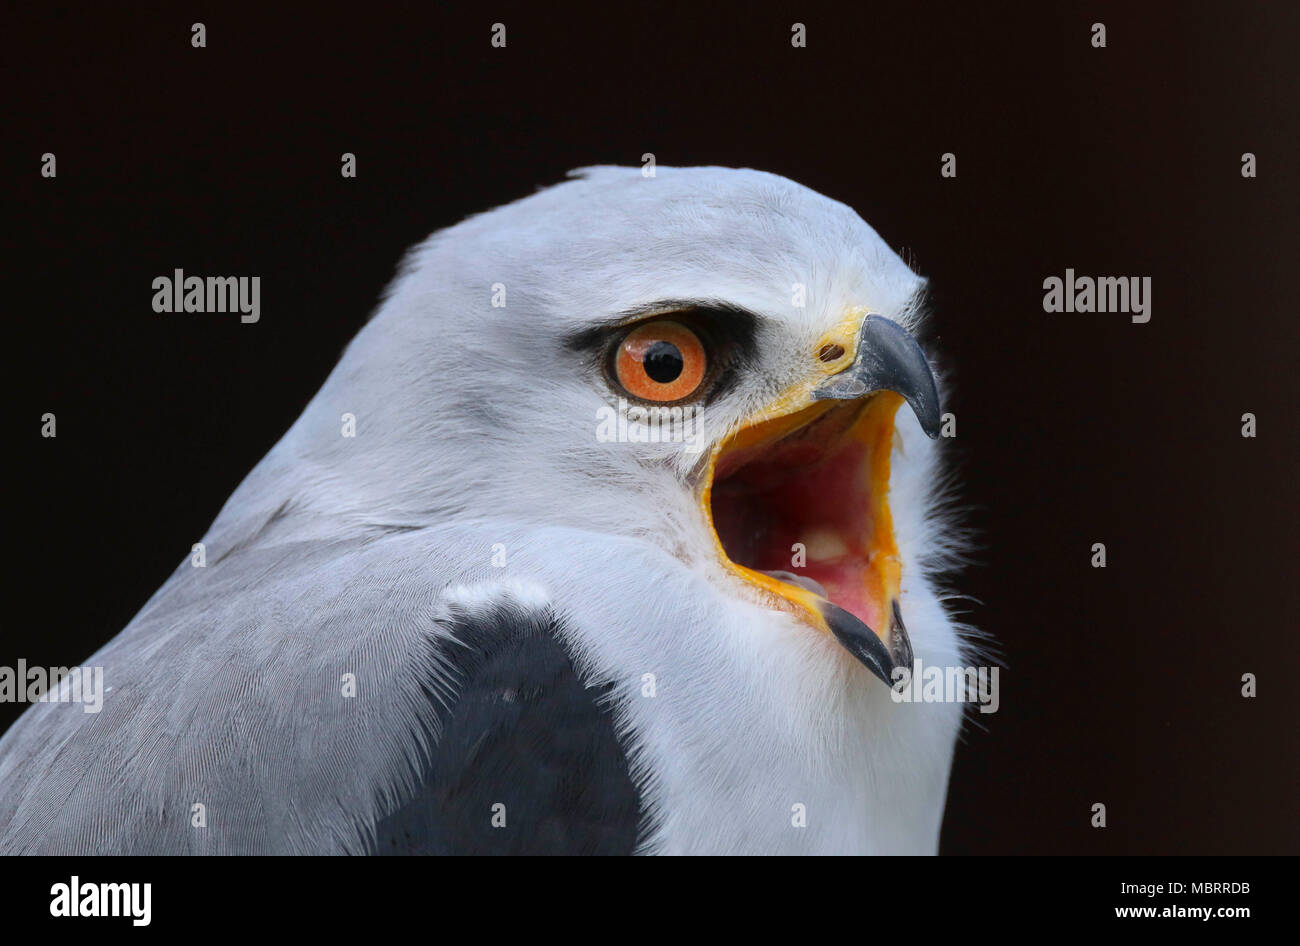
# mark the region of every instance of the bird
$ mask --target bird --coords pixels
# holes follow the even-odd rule
[[[781,176],[749,168],[596,166],[439,231],[414,247],[318,392],[282,438],[235,489],[202,539],[205,560],[185,559],[123,630],[86,662],[104,670],[103,708],[92,715],[55,702],[32,704],[0,741],[0,853],[17,854],[823,855],[936,853],[963,708],[954,702],[900,702],[893,689],[900,667],[960,665],[971,658],[971,639],[950,611],[945,582],[962,549],[943,451],[940,379],[919,339],[928,285],[852,208]]]

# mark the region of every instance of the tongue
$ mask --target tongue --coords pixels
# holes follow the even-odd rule
[[[787,571],[774,570],[762,572],[768,576],[787,583],[798,586],[814,593],[823,598],[829,598],[825,589],[820,583],[809,577],[796,575]]]

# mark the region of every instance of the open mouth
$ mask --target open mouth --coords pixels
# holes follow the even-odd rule
[[[776,417],[766,415],[732,434],[715,449],[701,492],[701,505],[715,533],[720,560],[729,571],[751,584],[771,606],[793,612],[818,629],[830,634],[889,686],[895,666],[911,667],[913,650],[898,606],[902,571],[889,504],[890,463],[895,437],[895,415],[905,399],[911,402],[928,433],[937,429],[937,396],[932,375],[916,343],[908,336],[906,372],[893,363],[893,390],[851,385],[838,376],[830,380],[842,390],[815,394],[801,407]],[[889,342],[903,331],[891,322]],[[860,368],[855,379],[862,381],[867,370]]]

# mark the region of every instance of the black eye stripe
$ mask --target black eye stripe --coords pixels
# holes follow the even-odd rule
[[[565,347],[574,351],[589,352],[606,350],[612,338],[621,338],[629,331],[654,319],[667,318],[685,322],[698,331],[702,329],[701,338],[706,334],[719,343],[734,343],[748,356],[755,354],[759,316],[748,310],[725,303],[710,302],[666,301],[639,306],[601,324],[589,327],[570,335],[565,341]]]

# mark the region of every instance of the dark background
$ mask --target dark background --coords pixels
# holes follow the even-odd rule
[[[225,13],[221,6],[93,13],[54,6],[5,23],[5,180],[7,546],[0,663],[76,664],[122,628],[201,536],[230,492],[296,418],[372,308],[405,248],[432,231],[561,179],[569,168],[596,163],[720,164],[773,170],[851,205],[932,281],[934,313],[927,342],[954,379],[947,406],[959,417],[954,455],[981,549],[955,585],[971,597],[964,618],[994,636],[1005,658],[1001,710],[965,732],[955,762],[941,850],[948,853],[1296,853],[1300,848],[1294,683],[1300,678],[1296,476],[1298,327],[1292,278],[1297,252],[1297,12],[1292,4],[1078,4],[1055,7],[750,4],[706,9],[636,3],[462,12],[437,9]],[[243,326],[236,315],[155,315],[150,281],[173,270],[262,276],[262,321]],[[1042,280],[1070,268],[1087,275],[1151,275],[1152,321],[1138,326],[1122,314],[1044,314]],[[341,152],[357,153],[359,178],[340,178]],[[57,413],[58,439],[41,439],[39,417]],[[1089,567],[1091,543],[1107,544],[1108,568]],[[1258,674],[1259,698],[1241,698],[1242,673]],[[58,178],[40,178],[40,155],[57,154]],[[1109,827],[1089,827],[1092,803],[1107,804]],[[190,48],[193,21],[207,24],[208,48]],[[1258,179],[1240,177],[1244,151],[1258,155]],[[792,22],[807,24],[808,48],[790,47]],[[957,154],[958,178],[939,177],[944,151]],[[1245,411],[1258,415],[1258,439],[1239,436]],[[1107,24],[1108,48],[1089,45],[1093,21]],[[494,21],[507,24],[508,47],[489,47]],[[1,729],[20,709],[0,704]]]

